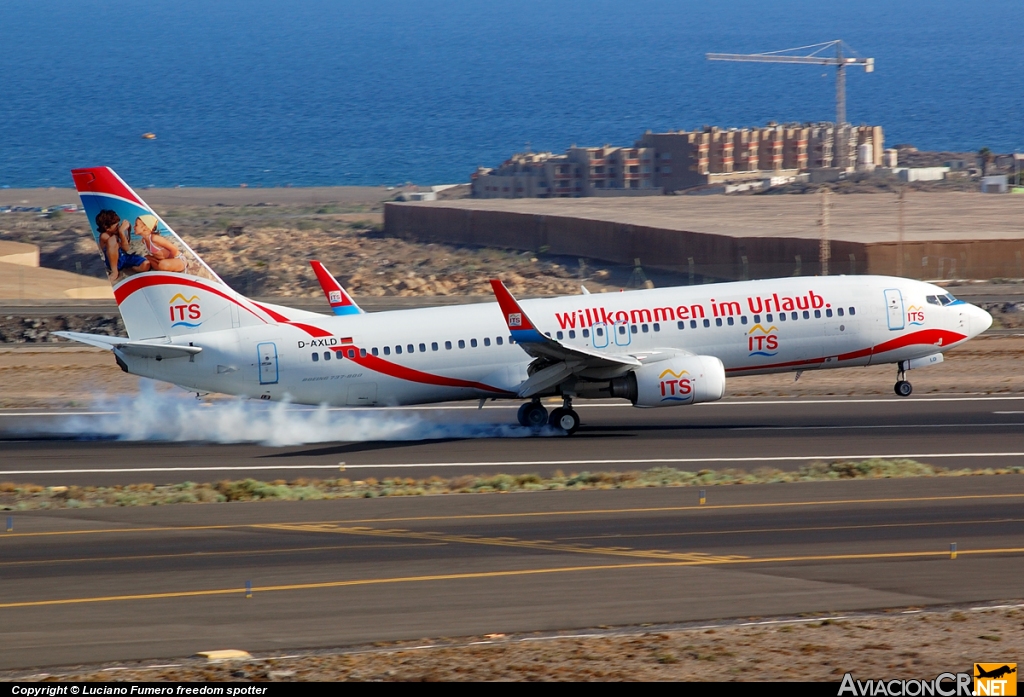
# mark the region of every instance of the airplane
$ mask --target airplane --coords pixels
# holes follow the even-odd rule
[[[175,384],[198,393],[212,392],[313,405],[360,406],[416,405],[458,400],[521,399],[518,422],[537,431],[547,425],[571,435],[581,426],[573,399],[624,398],[640,409],[683,406],[722,399],[728,379],[761,374],[891,364],[896,368],[895,394],[906,398],[913,391],[905,372],[942,362],[944,353],[989,329],[993,318],[982,309],[957,299],[939,286],[910,279],[880,276],[796,277],[547,298],[517,301],[499,279],[490,281],[497,302],[369,313],[364,314],[320,263],[312,265],[336,314],[332,316],[251,300],[232,289],[110,168],[73,169],[72,175],[109,274],[128,338],[57,331],[58,336],[107,349],[124,372]],[[541,398],[561,398],[563,404],[549,413]]]

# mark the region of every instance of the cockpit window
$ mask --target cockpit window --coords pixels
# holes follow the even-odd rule
[[[933,295],[928,295],[930,296],[926,296],[926,303],[936,305],[942,305],[937,296]]]
[[[946,294],[938,296],[943,306],[954,304],[956,302],[956,298],[950,294]]]
[[[952,305],[959,301],[952,295],[947,293],[942,295],[932,295],[926,296],[926,302],[929,304],[944,306]]]

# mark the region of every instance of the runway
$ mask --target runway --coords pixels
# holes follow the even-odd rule
[[[1024,476],[1002,476],[711,487],[704,506],[690,488],[563,492],[67,510],[15,514],[14,532],[0,533],[0,623],[5,628],[0,669],[187,656],[203,650],[232,648],[281,654],[307,648],[389,640],[696,621],[893,608],[912,611],[932,604],[993,603],[1019,598],[1024,570]],[[958,558],[950,559],[951,542],[958,543]]]
[[[261,479],[403,477],[453,476],[483,472],[621,471],[667,466],[690,470],[732,468],[751,470],[763,466],[793,470],[811,461],[875,457],[907,457],[952,468],[1010,467],[1024,465],[1024,398],[976,396],[891,398],[734,400],[674,409],[640,410],[618,403],[579,404],[584,426],[572,437],[553,435],[531,437],[514,424],[516,403],[492,402],[479,411],[474,404],[454,404],[417,408],[373,411],[369,417],[380,422],[398,418],[426,426],[433,439],[347,441],[280,447],[251,444],[93,440],[46,436],[69,418],[81,420],[80,437],[88,437],[90,419],[104,419],[104,414],[72,412],[0,412],[0,481],[29,482],[44,485],[101,485],[145,482],[169,483],[257,477]],[[337,410],[327,415],[341,420],[367,411]],[[311,412],[295,408],[298,419]]]

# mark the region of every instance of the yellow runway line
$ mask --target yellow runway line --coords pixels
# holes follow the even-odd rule
[[[508,577],[609,570],[750,564],[781,563],[799,561],[859,560],[937,557],[948,557],[948,551],[932,550],[928,551],[772,557],[768,558],[726,559],[630,563],[482,572],[445,574],[350,580],[254,587],[253,594],[272,592],[322,589],[391,584]],[[245,596],[245,587],[128,595],[123,595],[0,603],[0,609],[5,609],[125,601],[133,601],[237,594]],[[959,554],[983,555],[1024,553],[1024,548],[1004,548],[1000,549],[966,550]]]

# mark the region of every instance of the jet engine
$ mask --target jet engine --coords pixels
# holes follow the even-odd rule
[[[695,356],[682,356],[643,365],[624,376],[611,379],[610,396],[629,399],[636,407],[650,408],[684,405],[720,400],[724,395],[726,378],[724,366],[716,356],[699,355]]]

